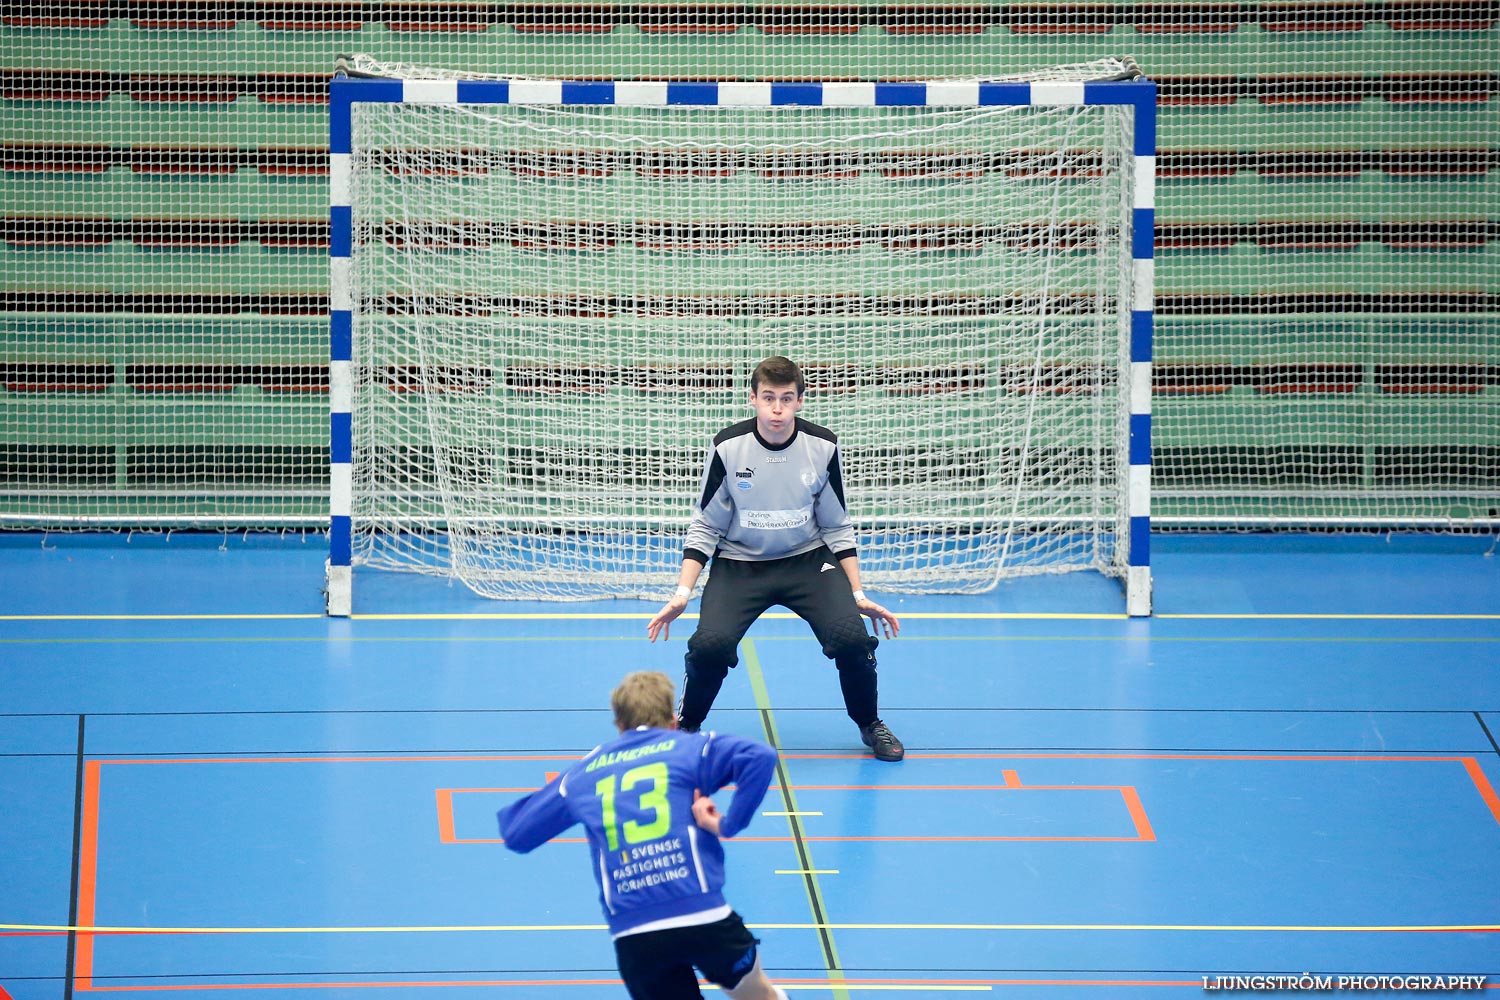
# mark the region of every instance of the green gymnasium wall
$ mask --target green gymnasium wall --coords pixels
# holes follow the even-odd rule
[[[878,4],[572,4],[54,0],[4,5],[0,18],[0,281],[0,527],[318,525],[326,514],[326,81],[340,52],[410,64],[513,75],[621,78],[842,78],[982,76],[1128,54],[1160,85],[1153,513],[1162,526],[1397,523],[1456,528],[1496,522],[1500,499],[1500,331],[1496,325],[1500,5],[1490,2]]]

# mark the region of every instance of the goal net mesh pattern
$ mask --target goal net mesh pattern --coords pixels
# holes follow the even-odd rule
[[[353,107],[354,511],[356,564],[451,574],[487,596],[574,598],[658,594],[681,562],[681,540],[713,433],[750,415],[748,373],[762,357],[782,353],[802,363],[810,383],[803,417],[837,431],[867,582],[887,590],[983,591],[1004,576],[1090,568],[1120,576],[1124,560],[1132,160],[1128,107],[814,108],[546,106],[361,103]]]

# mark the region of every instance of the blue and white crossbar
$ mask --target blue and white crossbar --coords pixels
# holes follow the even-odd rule
[[[515,80],[394,80],[338,77],[330,82],[330,403],[330,552],[327,567],[327,614],[346,617],[352,610],[352,298],[351,287],[352,219],[351,185],[352,109],[356,103],[574,105],[650,107],[915,107],[1132,105],[1133,109],[1134,186],[1132,231],[1133,281],[1129,337],[1130,383],[1127,513],[1129,521],[1125,588],[1128,615],[1150,615],[1152,591],[1149,557],[1151,440],[1151,378],[1154,296],[1154,198],[1156,126],[1156,84],[1145,79],[1086,82],[937,81],[917,82],[724,82]]]

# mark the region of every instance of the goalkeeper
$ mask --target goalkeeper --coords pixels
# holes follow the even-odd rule
[[[557,779],[498,812],[498,827],[508,849],[526,854],[581,821],[587,830],[595,875],[623,980],[632,1000],[702,1000],[694,966],[734,1000],[788,1000],[766,977],[758,959],[758,942],[723,897],[724,854],[720,839],[733,837],[753,819],[776,768],[776,752],[764,744],[732,735],[676,733],[670,679],[658,672],[629,673],[610,696],[618,738],[596,748]],[[709,796],[732,783],[736,790],[723,814]]]
[[[751,401],[756,416],[720,431],[713,441],[687,533],[676,595],[647,624],[650,641],[668,638],[670,623],[680,616],[704,567],[713,558],[713,570],[703,591],[698,626],[688,642],[685,680],[678,712],[679,727],[693,732],[702,725],[728,672],[737,662],[737,645],[754,621],[772,605],[784,605],[809,623],[826,656],[836,662],[844,703],[864,742],[881,761],[901,761],[905,747],[878,716],[876,657],[877,637],[867,632],[862,614],[889,638],[900,633],[898,617],[866,597],[861,588],[854,530],[847,510],[836,436],[830,430],[798,418],[807,384],[798,365],[779,355],[760,362],[751,376]]]

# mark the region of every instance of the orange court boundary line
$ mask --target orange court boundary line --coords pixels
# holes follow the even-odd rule
[[[1085,987],[1187,987],[1202,988],[1202,980],[1056,979],[945,979],[847,978],[835,979],[790,978],[778,976],[775,981],[778,985],[799,987],[803,986],[835,990],[839,988],[881,990],[905,987],[933,990],[988,991],[994,986],[1013,987],[1076,986]],[[624,986],[619,979],[554,979],[550,980],[443,980],[392,982],[361,981],[294,983],[290,984],[251,983],[94,986],[88,992],[173,991],[212,989],[278,989],[470,987],[605,986]],[[1484,989],[1498,989],[1500,984],[1485,984]],[[11,999],[0,987],[0,1000]]]
[[[881,991],[907,987],[931,990],[986,991],[993,987],[1157,987],[1202,989],[1202,980],[1015,978],[978,979],[842,978],[835,979],[793,978],[777,976],[775,981],[782,986]],[[273,983],[139,984],[86,987],[85,992],[123,992],[269,989],[487,987],[590,986],[623,986],[619,979],[591,979],[347,981]],[[1500,983],[1485,983],[1481,988],[1488,990],[1500,989]],[[9,999],[0,988],[0,1000]]]
[[[133,992],[158,991],[288,989],[415,988],[450,987],[624,986],[620,979],[517,979],[513,980],[342,981],[295,983],[239,983],[90,986],[86,992]],[[904,987],[984,991],[996,986],[1188,987],[1201,987],[1201,981],[1145,980],[989,979],[945,979],[845,978],[835,979],[789,978],[778,976],[775,981],[783,986],[804,986],[835,990],[840,988],[882,990]],[[12,999],[0,986],[0,1000]],[[1486,989],[1500,988],[1487,983]]]
[[[72,974],[75,991],[154,989],[163,987],[95,987],[93,961],[96,930],[98,847],[100,786],[103,765],[221,764],[230,763],[487,761],[578,760],[572,754],[443,755],[408,755],[163,758],[122,758],[85,760],[78,868],[77,926],[60,929],[76,934]],[[978,753],[908,753],[908,759],[975,759],[979,760],[1088,759],[1375,762],[1460,762],[1496,821],[1500,825],[1500,799],[1474,756],[1190,753],[1141,753],[984,752]],[[1438,927],[1362,928],[1367,931],[1402,932],[1496,932],[1500,925],[1456,928]],[[805,753],[781,755],[788,759],[863,759],[863,755]],[[308,932],[311,928],[284,928],[287,933]],[[256,984],[260,988],[301,985],[293,984]],[[152,933],[152,929],[134,929],[136,933]],[[1066,929],[1066,925],[1055,925],[1050,929]],[[247,928],[221,932],[247,932]]]

